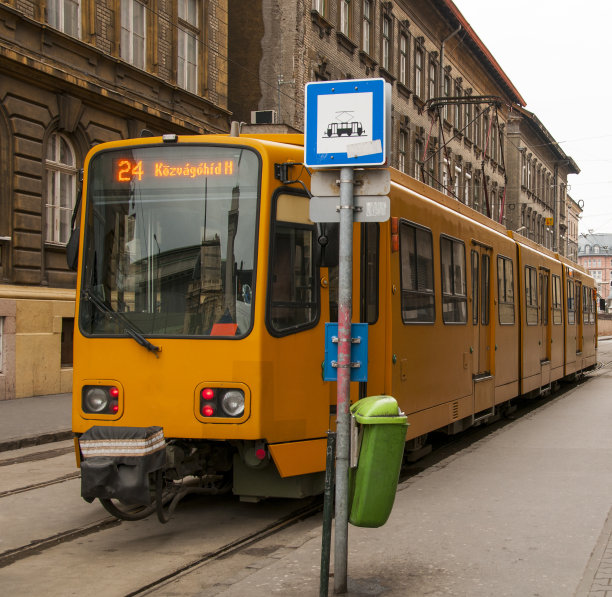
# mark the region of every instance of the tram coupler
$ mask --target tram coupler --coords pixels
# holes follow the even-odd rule
[[[81,469],[81,495],[88,503],[97,498],[108,499],[116,499],[127,505],[151,504],[152,496],[150,474],[162,469],[165,463],[166,444],[162,427],[155,426],[143,428],[131,427],[115,427],[93,426],[79,438],[79,445],[82,456]]]

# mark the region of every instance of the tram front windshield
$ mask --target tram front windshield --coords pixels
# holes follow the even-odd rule
[[[79,327],[86,335],[131,335],[128,329],[147,336],[223,336],[240,337],[248,333],[252,324],[252,313],[260,163],[258,155],[250,149],[232,146],[174,144],[124,148],[101,152],[92,158],[88,172]]]

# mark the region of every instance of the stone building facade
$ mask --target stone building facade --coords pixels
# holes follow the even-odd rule
[[[534,113],[516,106],[509,115],[506,147],[508,182],[507,196],[508,206],[507,226],[514,230],[552,250],[569,257],[573,254],[575,259],[575,251],[567,251],[570,246],[576,248],[577,236],[577,218],[576,211],[581,212],[581,208],[568,195],[568,174],[577,174],[581,171],[572,158],[566,155]]]
[[[535,115],[523,109],[525,101],[451,0],[254,0],[246,12],[240,0],[229,0],[230,22],[230,107],[236,119],[249,123],[253,111],[259,110],[274,114],[275,121],[303,131],[304,118],[303,89],[307,81],[381,77],[392,85],[392,166],[422,180],[496,220],[565,255],[568,247],[568,221],[567,174],[580,172],[576,164],[560,148]],[[432,110],[432,98],[438,98],[438,109]],[[553,220],[547,228],[546,218]]]
[[[228,0],[0,0],[0,175],[3,182],[0,186],[0,399],[70,391],[72,378],[72,331],[76,275],[66,267],[65,247],[69,238],[71,216],[78,192],[79,176],[87,151],[97,143],[138,136],[144,128],[155,134],[229,132],[227,51],[228,45]]]
[[[304,110],[303,89],[307,81],[381,77],[392,85],[392,166],[439,188],[497,221],[505,222],[505,169],[503,150],[510,105],[524,105],[523,99],[451,0],[414,0],[410,1],[350,0],[259,0],[250,3],[251,11],[246,15],[241,0],[229,0],[230,22],[230,106],[235,118],[248,123],[254,110],[273,110],[278,122],[303,131]],[[458,98],[432,112],[429,108],[435,97]]]

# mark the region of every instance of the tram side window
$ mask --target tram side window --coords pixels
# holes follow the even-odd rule
[[[446,237],[441,237],[440,241],[441,245],[442,301],[442,313],[444,323],[467,323],[467,292],[465,247],[463,242]]]
[[[378,223],[374,222],[371,222],[362,224],[361,270],[361,282],[362,286],[361,305],[361,321],[370,324],[375,324],[378,318],[378,306],[379,274],[378,261],[379,253],[378,249],[379,243],[379,232]]]
[[[573,280],[567,280],[567,322],[570,326],[575,324],[576,310],[575,285]]]
[[[511,325],[515,323],[514,299],[513,276],[513,263],[511,259],[499,255],[497,259],[498,273],[498,291],[499,321],[501,325]]]
[[[590,289],[591,302],[590,315],[589,321],[592,325],[593,324],[595,323],[596,311],[596,292],[594,289]]]
[[[553,324],[558,325],[562,324],[562,313],[561,280],[560,276],[553,274],[552,279],[552,302],[553,320]]]
[[[549,309],[549,305],[548,288],[549,278],[547,273],[545,274],[540,273],[540,296],[541,318],[541,324],[545,326],[548,325]]]
[[[582,313],[583,323],[589,323],[590,301],[590,297],[591,297],[589,288],[583,285],[582,290]]]
[[[538,302],[537,279],[537,272],[535,268],[529,266],[525,266],[525,295],[526,321],[527,325],[538,325]]]
[[[308,197],[290,194],[280,194],[276,201],[276,217],[273,223],[269,287],[269,297],[267,319],[269,329],[274,334],[283,335],[299,331],[313,326],[319,318],[318,294],[315,282],[314,246],[315,228],[308,218]]]
[[[490,255],[482,255],[481,260],[482,264],[481,273],[481,292],[482,296],[481,301],[482,302],[481,309],[481,321],[482,325],[489,325],[490,283]]]
[[[400,229],[401,291],[402,319],[403,323],[435,323],[435,314],[433,263],[433,243],[431,231],[427,229],[401,221]]]
[[[477,251],[471,250],[471,263],[472,295],[472,315],[473,325],[478,325],[479,319],[479,255]]]

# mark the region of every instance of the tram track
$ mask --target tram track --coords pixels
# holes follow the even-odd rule
[[[77,472],[69,473],[54,479],[21,487],[6,491],[0,492],[0,498],[8,497],[17,494],[40,489],[61,483],[80,478],[80,473],[78,470]]]
[[[193,572],[200,568],[217,560],[235,555],[246,549],[252,545],[277,534],[294,525],[308,518],[317,514],[322,510],[323,504],[322,497],[313,498],[313,502],[269,524],[264,528],[230,542],[210,552],[203,554],[177,569],[126,594],[125,597],[134,597],[146,595],[158,590],[168,583],[176,581],[182,576]]]
[[[10,565],[19,560],[35,555],[39,554],[46,550],[61,544],[110,528],[120,525],[122,522],[112,517],[108,517],[99,521],[73,529],[67,530],[45,538],[32,541],[27,545],[22,546],[0,553],[0,569]]]

